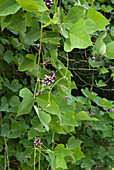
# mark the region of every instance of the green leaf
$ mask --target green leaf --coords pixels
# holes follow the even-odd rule
[[[21,0],[16,0],[21,7],[25,10],[29,12],[34,12],[32,13],[38,14],[38,12],[39,6],[37,2],[30,0],[23,0],[25,1]]]
[[[14,92],[17,92],[22,86],[23,85],[17,83],[20,82],[16,79],[13,79],[13,82],[12,80],[11,85],[8,79],[6,78],[5,77],[4,86],[6,87]]]
[[[92,34],[94,32],[98,30],[98,28],[94,21],[91,19],[87,17],[85,19],[85,25],[86,31],[88,34]]]
[[[3,111],[4,112],[8,110],[8,104],[7,100],[5,96],[4,95],[1,99],[0,111],[2,112]]]
[[[23,144],[24,147],[28,149],[29,147],[30,150],[30,154],[31,152],[32,146],[29,146],[32,144],[27,140],[29,139],[24,138],[18,142],[20,143],[18,144]],[[28,157],[27,153],[27,149],[26,152],[24,151]]]
[[[4,50],[4,47],[1,43],[0,45],[0,54],[3,54]]]
[[[43,93],[37,97],[36,96],[36,100],[39,106],[41,106],[43,109],[44,110],[50,113],[51,114],[52,114],[56,115],[61,114],[60,110],[58,106],[54,101],[53,99],[54,99],[53,95],[51,95],[50,104],[49,106],[48,103],[49,105],[48,100],[48,93]]]
[[[62,35],[66,38],[68,38],[68,33],[65,27],[65,23],[64,25],[65,20],[65,16],[63,8],[58,7],[58,20],[61,31]],[[72,26],[71,22],[70,24],[68,22],[67,26],[68,24],[71,26]],[[57,22],[57,19],[56,20]]]
[[[28,164],[28,160],[25,156],[23,152],[16,152],[16,156],[17,160],[20,160],[18,161],[22,163],[21,164],[25,163]]]
[[[62,119],[61,124],[62,126],[66,125],[73,126],[78,126],[78,125],[75,119],[75,113],[72,111],[65,113],[62,115]]]
[[[3,79],[0,75],[0,89],[2,89],[2,85]]]
[[[9,125],[6,123],[4,123],[1,131],[1,136],[5,136],[9,138],[10,136]]]
[[[80,0],[81,5],[85,4],[85,0]]]
[[[103,10],[103,11],[108,13],[112,11],[113,9],[110,5],[104,6],[106,5],[101,5],[101,10]]]
[[[99,106],[101,106],[107,109],[111,109],[113,105],[111,101],[110,101],[105,98],[96,97],[94,100],[95,103]]]
[[[104,87],[108,85],[102,81],[104,80],[99,80],[98,83],[96,81],[96,85],[99,87]]]
[[[71,155],[72,155],[73,152],[69,149],[65,148],[66,147],[62,144],[58,144],[54,149],[54,154],[56,155],[63,154],[64,156],[65,157]]]
[[[14,96],[11,97],[9,103],[10,106],[13,107],[18,107],[20,103],[19,98],[19,97],[14,95]]]
[[[95,62],[97,61],[93,60],[89,57],[89,65],[90,63],[91,67],[95,68],[93,67],[99,67],[99,65]]]
[[[26,57],[27,58],[24,58],[22,63],[21,64],[20,66],[19,64],[18,70],[21,71],[27,71],[25,70],[33,71],[35,69],[36,65],[36,56],[35,56],[31,54],[27,54]]]
[[[110,30],[111,34],[111,36],[114,36],[114,26],[112,26]]]
[[[51,116],[48,114],[40,110],[38,110],[38,109],[35,105],[34,108],[39,118],[41,123],[45,126],[46,130],[49,131],[49,127],[48,124],[51,120]]]
[[[93,99],[97,97],[97,94],[94,92],[90,92],[88,88],[86,87],[85,89],[81,89],[82,92],[85,96],[91,98],[89,99]]]
[[[25,88],[24,88],[20,90],[19,95],[19,96],[23,98],[23,100],[20,104],[18,109],[17,116],[18,116],[22,115],[27,114],[31,111],[34,101],[33,95],[29,89]]]
[[[108,109],[111,109],[113,105],[110,101],[104,98],[102,98],[100,105]]]
[[[77,119],[84,120],[88,120],[99,121],[97,120],[99,119],[95,118],[88,116],[88,115],[85,111],[81,111],[75,115],[76,120]]]
[[[38,40],[40,37],[40,27],[38,21],[37,21],[33,19],[31,25],[31,30],[27,33],[26,38],[27,41],[33,41],[33,42]]]
[[[4,54],[4,59],[8,64],[12,62],[13,60],[14,62],[13,52],[11,50],[7,50]]]
[[[113,49],[114,45],[114,41],[111,42],[107,44],[106,45],[106,53],[113,58],[114,58],[114,47]]]
[[[104,147],[102,146],[100,146],[98,153],[98,159],[103,159],[106,155],[106,151]]]
[[[67,15],[65,16],[64,23],[61,23],[66,25],[64,26],[68,29],[70,29],[74,23],[75,24],[79,19],[83,19],[85,17],[86,9],[84,7],[76,5],[76,6],[73,7],[69,10]]]
[[[11,24],[12,19],[12,15],[7,15],[9,16],[5,16],[1,17],[1,24],[2,32],[4,29],[5,28],[9,25]],[[7,21],[6,22],[6,20],[7,20]]]
[[[75,159],[75,161],[73,161],[73,163],[79,160],[80,160],[85,157],[85,156],[81,150],[81,147],[80,146],[76,146],[73,150],[74,154],[73,152],[73,155]]]
[[[38,3],[39,7],[38,11],[41,12],[47,11],[48,9],[44,1],[42,0],[33,0],[36,1]]]
[[[68,38],[65,40],[64,49],[66,52],[69,52],[73,50],[73,48],[81,48],[79,49],[87,48],[87,47],[92,45],[92,43],[89,36],[86,32],[85,27],[85,21],[82,19],[79,20],[70,28],[69,33],[69,38]]]
[[[88,170],[92,168],[92,166],[96,164],[96,162],[90,158],[88,158],[88,157],[84,159],[82,165],[81,163],[81,168],[84,168]]]
[[[6,0],[0,7],[0,16],[6,16],[11,14],[15,14],[21,7],[20,6],[15,0],[11,0],[10,2],[10,0]]]
[[[33,128],[39,132],[45,132],[46,130],[44,127],[44,125],[42,123],[41,124],[39,119],[38,116],[36,116],[31,120],[31,124],[33,125]]]
[[[60,104],[59,107],[61,112],[64,113],[72,111],[76,108],[71,105],[66,104],[69,102],[65,99],[62,99]]]
[[[62,153],[56,156],[56,168],[68,169],[67,166],[66,162],[65,161],[63,153]]]
[[[25,70],[33,71],[35,69],[34,66],[34,62],[31,60],[27,58],[24,58],[22,63],[23,64],[19,65],[18,70],[21,71],[27,71]]]
[[[114,147],[113,146],[108,150],[107,154],[113,161],[114,159]]]
[[[35,137],[40,135],[40,132],[36,129],[33,127],[28,131],[28,140],[33,139]]]
[[[114,118],[114,111],[113,111],[109,113],[109,115],[113,120]]]
[[[18,12],[14,15],[13,14],[12,19],[10,27],[12,29],[15,31],[21,32],[25,32],[26,31],[25,20],[23,16],[24,15],[26,14],[22,11],[20,11]]]
[[[55,170],[55,156],[53,152],[51,150],[47,149],[46,153],[50,154],[49,155],[51,167],[52,170]]]
[[[106,46],[104,42],[103,43],[103,39],[108,35],[106,34],[108,33],[104,32],[97,38],[96,43],[96,47],[99,53],[102,55],[105,53],[106,53]]]
[[[95,22],[95,23],[99,30],[101,30],[105,29],[105,26],[109,24],[109,21],[100,13],[91,8],[88,9],[87,17],[88,17]]]
[[[30,12],[26,12],[25,17],[25,25],[29,27],[31,26],[32,17]]]
[[[0,3],[0,7],[5,1],[7,0],[1,0]]]
[[[20,104],[19,97],[14,95],[14,96],[11,97],[9,103],[10,107],[11,106],[8,110],[8,112],[12,112],[17,113],[18,108]]]
[[[54,116],[54,118],[53,116],[50,124],[50,127],[49,127],[51,131],[51,132],[55,132],[59,134],[66,134],[63,127],[61,126],[59,122],[57,122],[58,120],[58,118]]]
[[[16,121],[11,124],[11,129],[12,133],[10,134],[10,138],[16,138],[21,137],[21,126],[19,122]]]
[[[105,129],[103,129],[103,138],[108,137],[113,137],[113,132],[112,127],[113,129],[112,125],[108,125],[108,127],[107,125]]]
[[[50,17],[49,13],[47,12],[45,12],[39,19],[39,21],[45,24],[49,23],[51,18]]]
[[[69,149],[73,150],[75,147],[81,145],[82,141],[78,139],[74,139],[76,138],[73,136],[71,137],[70,137],[67,144]]]
[[[55,24],[59,23],[58,22],[57,12],[56,11],[53,17],[52,23]]]
[[[58,42],[62,39],[59,37],[55,37],[51,38],[43,38],[42,41],[43,43],[56,44],[60,44],[60,42]]]
[[[105,74],[109,72],[105,67],[102,67],[100,70],[100,74]]]

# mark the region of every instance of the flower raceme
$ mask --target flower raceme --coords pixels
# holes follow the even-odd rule
[[[43,82],[43,87],[49,85],[49,86],[54,82],[56,78],[54,73],[53,72],[49,72],[50,76],[45,75],[45,78]]]
[[[91,112],[91,116],[95,115],[95,112]]]
[[[41,144],[41,139],[36,137],[34,142],[34,146],[35,144],[37,148],[38,146],[43,144],[42,142]]]
[[[45,69],[49,63],[50,64],[49,60],[45,61],[44,63]]]
[[[39,96],[42,92],[40,89],[38,93],[36,93],[36,96]]]
[[[53,4],[54,3],[53,0],[43,0],[48,8],[49,9],[51,9],[51,7]]]

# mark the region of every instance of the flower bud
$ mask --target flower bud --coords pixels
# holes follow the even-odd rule
[[[92,60],[95,60],[96,59],[94,55],[92,58]]]
[[[95,112],[91,112],[91,116],[95,115]]]

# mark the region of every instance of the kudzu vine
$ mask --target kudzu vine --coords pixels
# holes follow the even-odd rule
[[[112,8],[113,0],[104,2],[91,0],[59,0],[11,0],[2,0],[0,3],[0,27],[1,31],[0,36],[0,97],[0,120],[1,124],[0,129],[0,168],[5,170],[7,169],[11,170],[15,169],[20,170],[42,170],[83,169],[87,170],[92,169],[113,169],[113,150],[112,141],[113,134],[112,129],[114,116],[113,95],[112,97],[114,74],[114,67],[113,63],[114,55],[113,44],[114,28],[112,25]]]

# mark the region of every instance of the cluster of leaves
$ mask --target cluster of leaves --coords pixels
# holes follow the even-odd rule
[[[106,19],[98,10],[98,6],[93,1],[88,3],[83,0],[77,1],[59,1],[55,0],[50,11],[43,0],[2,0],[0,3],[0,27],[1,31],[0,36],[0,70],[1,74],[0,79],[0,117],[1,121],[0,132],[0,168],[5,169],[32,170],[38,168],[43,170],[46,169],[58,170],[67,169],[79,169],[106,168],[110,169],[114,165],[112,164],[114,149],[112,146],[112,127],[114,116],[113,105],[113,101],[106,98],[94,91],[94,87],[105,88],[108,81],[103,82],[106,78],[107,72],[111,82],[114,76],[112,60],[114,59],[114,53],[113,48],[114,42],[112,37],[114,32],[112,25],[109,32],[106,31],[106,27],[109,23],[111,19]],[[85,82],[76,71],[73,73],[72,61],[78,70],[82,59],[84,60],[83,67],[89,70],[92,76],[90,76],[90,81],[86,84],[86,88],[82,88],[79,96],[75,96],[71,93],[73,89],[79,91],[79,84],[74,81],[73,74],[77,75],[80,80]],[[46,77],[49,77],[51,73],[55,76],[51,85],[42,86]],[[91,73],[96,68],[97,74],[101,79]],[[107,6],[104,12],[111,12]],[[94,54],[96,60],[91,60]],[[79,64],[75,64],[77,59]],[[90,7],[90,3],[94,8]],[[100,9],[104,9],[103,5]]]

